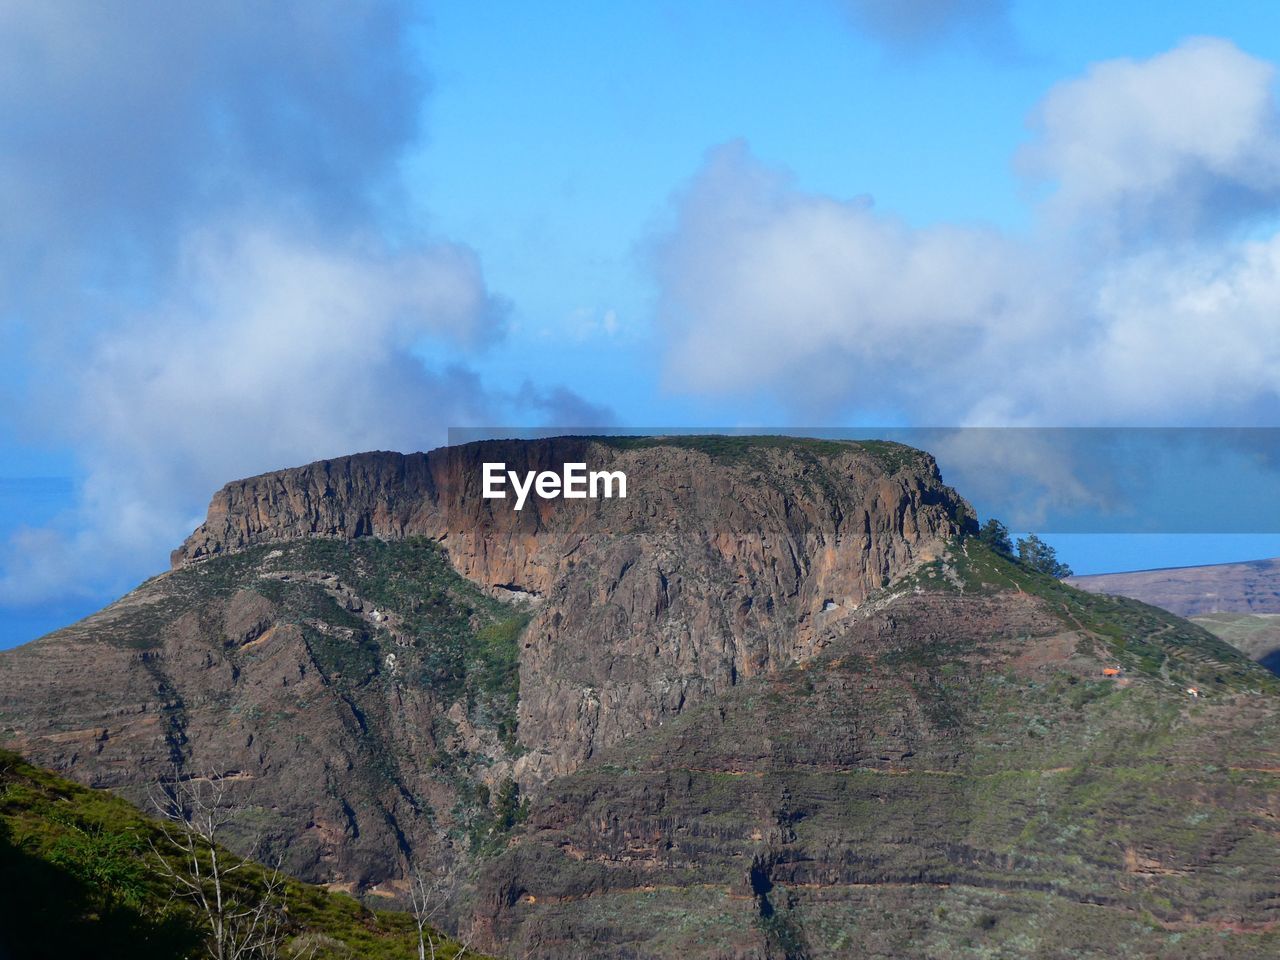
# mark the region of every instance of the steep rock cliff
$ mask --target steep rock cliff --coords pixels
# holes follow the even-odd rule
[[[1277,836],[1280,717],[1274,680],[1235,651],[1183,621],[1139,604],[1086,597],[977,549],[962,548],[850,620],[822,655],[749,680],[655,731],[603,751],[572,774],[551,783],[503,854],[483,866],[472,930],[482,942],[532,960],[579,956],[615,960],[650,956],[734,960],[934,957],[1271,958],[1280,944],[1280,840]],[[1124,673],[1111,679],[1102,670],[1117,663]]]
[[[741,679],[813,654],[847,613],[915,563],[932,557],[972,520],[969,506],[942,483],[931,457],[907,447],[769,438],[672,437],[486,442],[411,455],[374,452],[230,483],[213,498],[208,518],[173,556],[176,566],[261,543],[304,537],[397,539],[421,535],[442,543],[455,570],[495,595],[531,596],[541,601],[521,650],[520,742],[527,750],[517,776],[530,785],[571,770],[596,749],[656,724]],[[627,498],[570,501],[533,498],[518,512],[511,501],[481,498],[482,464],[488,460],[518,471],[559,470],[566,461],[627,474]]]
[[[656,726],[745,679],[815,655],[872,593],[914,568],[972,522],[968,505],[943,484],[931,459],[909,448],[760,438],[624,439],[484,443],[414,455],[372,452],[230,483],[214,497],[207,519],[174,555],[174,568],[100,613],[24,648],[0,653],[0,735],[35,759],[93,785],[112,787],[144,803],[147,785],[163,777],[213,773],[234,777],[240,800],[253,815],[245,833],[267,832],[299,876],[367,888],[396,883],[407,861],[465,856],[495,841],[504,816],[497,799],[509,779],[530,796],[604,747]],[[530,501],[523,510],[480,497],[481,463],[501,460],[512,470],[559,469],[566,460],[628,474],[626,499]]]

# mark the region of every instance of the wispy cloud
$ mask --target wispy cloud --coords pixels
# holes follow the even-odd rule
[[[1006,42],[1011,33],[1008,17],[1009,0],[838,0],[855,24],[867,34],[899,51],[916,52],[933,44],[957,37],[977,39],[985,43]]]
[[[716,148],[674,202],[674,224],[654,245],[654,267],[660,290],[659,319],[668,337],[666,372],[671,387],[693,393],[728,397],[765,390],[805,419],[843,417],[870,410],[925,424],[1042,424],[1262,422],[1280,414],[1280,234],[1275,233],[1280,148],[1270,66],[1221,41],[1195,40],[1151,60],[1109,62],[1052,89],[1037,112],[1037,133],[1022,162],[1046,187],[1034,230],[1024,235],[965,225],[915,227],[861,199],[845,200],[804,192],[786,172],[759,162],[742,142]]]
[[[406,2],[160,3],[72,4],[22,1],[0,8],[0,207],[0,323],[24,348],[0,360],[10,370],[32,371],[15,411],[29,429],[73,444],[84,464],[82,499],[73,512],[48,528],[22,531],[0,554],[0,603],[32,602],[78,589],[90,593],[122,589],[157,567],[223,481],[273,468],[371,448],[417,449],[443,442],[448,425],[497,420],[518,398],[485,390],[465,364],[431,369],[419,359],[437,345],[462,360],[503,335],[505,304],[488,290],[477,255],[465,246],[427,236],[397,170],[419,135],[427,83],[413,47],[417,5]],[[566,406],[571,394],[521,398],[546,412]]]

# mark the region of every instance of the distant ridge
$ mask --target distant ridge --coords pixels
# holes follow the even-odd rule
[[[1187,618],[1233,645],[1274,673],[1280,674],[1280,558],[1221,564],[1158,569],[1068,578],[1068,583],[1086,591],[1133,598]]]
[[[1280,558],[1200,566],[1168,568],[1072,577],[1067,582],[1085,591],[1131,597],[1185,617],[1201,616],[1214,613],[1234,613],[1263,614],[1280,613]]]

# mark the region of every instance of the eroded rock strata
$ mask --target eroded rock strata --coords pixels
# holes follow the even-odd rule
[[[598,748],[649,727],[745,677],[813,654],[834,622],[918,560],[931,558],[970,521],[969,507],[942,483],[932,459],[905,448],[779,441],[708,453],[690,438],[668,442],[558,440],[476,444],[416,455],[370,454],[330,461],[229,484],[215,496],[206,521],[174,555],[177,565],[255,544],[301,537],[427,537],[442,543],[455,570],[491,593],[533,597],[541,601],[521,649],[520,779],[532,783],[569,771]],[[523,510],[480,496],[481,464],[500,461],[516,471],[558,469],[565,462],[589,462],[593,468],[625,471],[631,485],[626,499],[571,501],[531,498]]]
[[[477,787],[493,793],[508,777],[528,796],[609,744],[655,726],[753,675],[813,655],[862,601],[973,523],[967,504],[941,482],[932,458],[904,447],[775,440],[716,442],[684,438],[603,442],[573,439],[477,444],[413,455],[371,452],[230,483],[215,495],[207,519],[173,555],[174,568],[88,620],[0,657],[0,722],[31,757],[95,785],[140,794],[175,765],[187,774],[217,771],[241,778],[246,802],[262,808],[293,869],[308,878],[365,887],[396,880],[408,855],[445,829],[476,829]],[[523,510],[479,496],[484,461],[503,461],[512,469],[557,469],[567,460],[627,472],[627,498],[576,502],[532,499]],[[454,635],[489,632],[517,616],[525,627],[508,638],[518,677],[483,679],[498,701],[476,697],[477,652]]]
[[[924,454],[894,444],[686,437],[493,442],[412,455],[372,452],[228,483],[166,572],[93,617],[0,657],[0,738],[37,761],[145,804],[149,787],[166,776],[220,776],[234,786],[241,843],[262,835],[294,874],[369,895],[398,896],[409,864],[463,864],[449,922],[500,954],[528,957],[1116,956],[1271,956],[1277,941],[1277,682],[1210,634],[1143,604],[1083,594],[987,553],[968,539],[974,515]],[[627,499],[529,501],[523,511],[479,495],[484,461],[523,471],[579,462],[628,474]]]

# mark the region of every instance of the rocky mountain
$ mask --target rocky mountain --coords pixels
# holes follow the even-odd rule
[[[1131,597],[1186,617],[1240,649],[1275,673],[1280,674],[1280,558],[1255,561],[1074,577],[1068,582],[1083,590]]]
[[[760,439],[676,438],[483,443],[418,455],[364,454],[238,481],[215,494],[207,519],[174,555],[174,569],[77,625],[0,656],[0,737],[41,763],[139,799],[148,784],[178,771],[214,771],[242,778],[244,801],[276,842],[295,876],[375,890],[402,877],[408,859],[436,861],[481,847],[511,811],[494,809],[515,783],[526,796],[609,745],[653,727],[748,678],[813,654],[866,597],[939,550],[973,521],[967,504],[942,484],[932,459],[903,447]],[[483,462],[501,462],[521,471],[581,462],[627,472],[627,498],[531,501],[522,510],[479,496]]]
[[[207,520],[173,556],[177,566],[260,543],[314,537],[428,538],[443,546],[452,569],[494,596],[532,600],[541,606],[522,644],[519,726],[525,753],[516,772],[521,780],[539,780],[569,771],[599,747],[641,730],[744,677],[808,654],[839,617],[823,610],[837,596],[847,610],[922,557],[931,557],[970,520],[971,510],[941,482],[934,461],[902,447],[675,438],[660,442],[624,438],[604,442],[570,438],[532,443],[484,443],[413,456],[378,454],[347,458],[230,484],[214,497]],[[520,473],[584,461],[628,474],[629,497],[589,501],[586,509],[563,500],[533,500],[522,510],[480,496],[481,463],[502,462]]]
[[[414,455],[362,454],[228,484],[166,572],[82,623],[0,656],[0,741],[77,779],[139,800],[152,781],[211,770],[237,785],[243,836],[267,836],[295,875],[376,896],[399,894],[408,867],[460,865],[450,922],[490,952],[522,957],[1149,956],[1272,956],[1280,943],[1279,698],[1276,679],[1206,631],[1140,603],[1079,592],[987,552],[970,538],[975,517],[925,454],[898,445],[766,438],[674,437],[491,442]],[[498,461],[520,472],[576,462],[627,473],[626,499],[498,501],[481,497],[481,464]]]
[[[483,867],[476,924],[517,956],[670,957],[1265,957],[1277,949],[1278,753],[1277,684],[1236,652],[1183,620],[1142,604],[1089,596],[1028,572],[969,540],[895,585],[815,658],[749,680],[646,737],[629,740],[549,786],[506,851]]]

